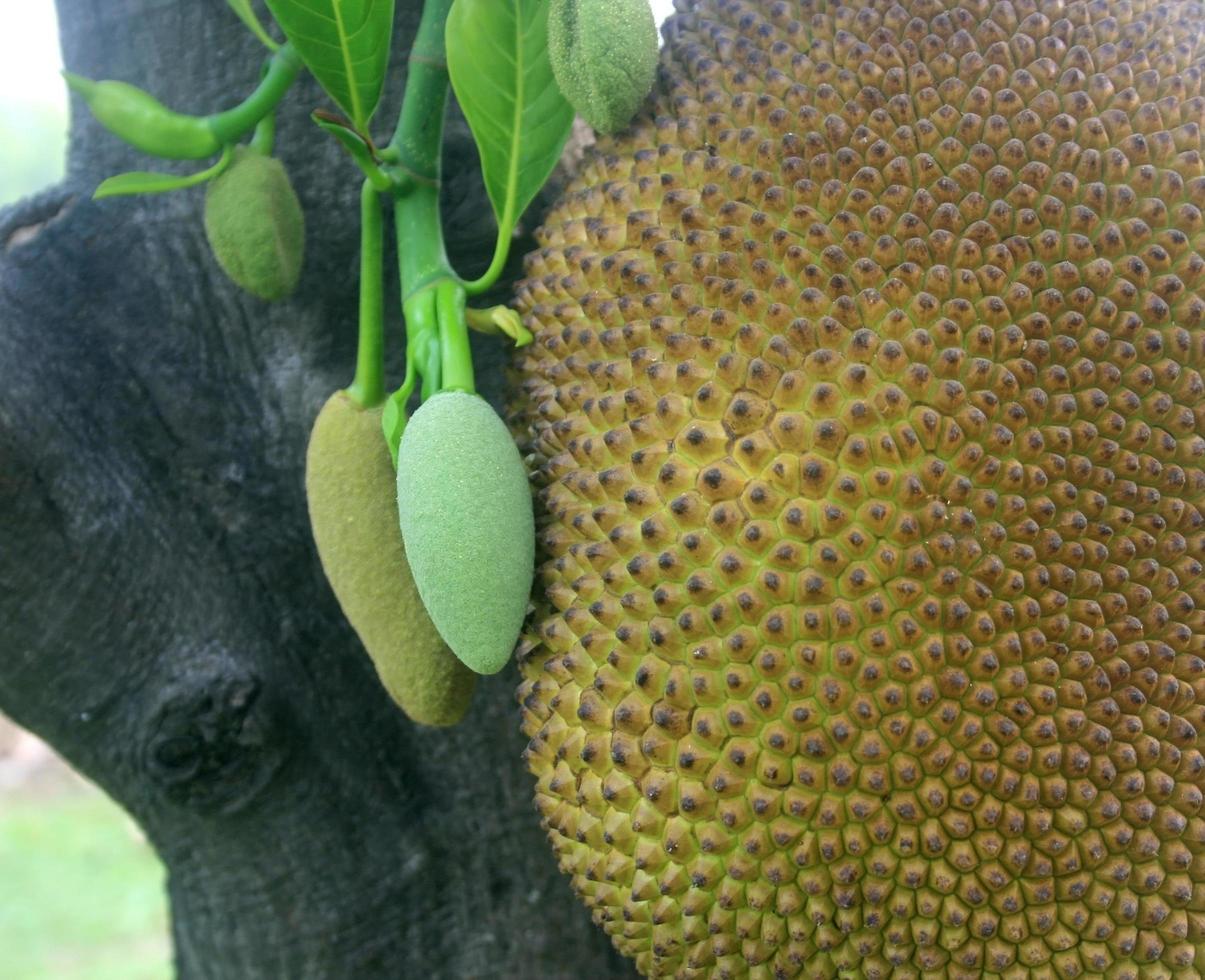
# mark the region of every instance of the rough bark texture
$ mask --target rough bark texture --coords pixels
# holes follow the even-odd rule
[[[65,184],[0,214],[0,708],[42,736],[125,806],[142,824],[168,867],[178,974],[184,978],[631,977],[559,874],[533,812],[513,697],[514,669],[481,683],[469,720],[453,731],[420,730],[393,708],[332,598],[311,545],[301,482],[309,425],[327,394],[349,381],[354,357],[357,180],[334,142],[316,135],[307,115],[323,98],[308,80],[290,95],[279,121],[279,148],[307,213],[308,247],[301,288],[290,301],[269,306],[242,293],[222,276],[205,243],[200,216],[203,190],[93,203],[89,194],[103,176],[152,164],[100,129],[76,103]],[[59,0],[65,61],[72,71],[145,85],[185,112],[229,106],[254,85],[262,58],[255,42],[220,0]],[[489,210],[471,173],[472,146],[461,126],[447,158],[451,249],[466,273],[485,263],[492,231],[476,217]],[[394,116],[419,2],[399,0],[391,92],[377,119],[384,131]],[[486,394],[500,397],[500,345],[484,342],[478,359]]]

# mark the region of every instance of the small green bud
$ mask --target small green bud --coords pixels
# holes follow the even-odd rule
[[[252,294],[267,300],[281,299],[293,291],[299,278],[304,252],[304,215],[281,161],[241,147],[236,149],[234,163],[208,186],[203,224],[216,260],[232,280]]]
[[[534,523],[531,495],[523,462],[506,426],[490,406],[478,396],[459,392],[442,392],[425,401],[408,422],[399,446],[397,477],[398,515],[409,562],[422,600],[435,625],[456,656],[472,670],[488,675],[503,669],[513,653],[527,609],[534,572]]]
[[[648,0],[552,0],[549,7],[548,36],[549,58],[558,86],[577,112],[597,131],[610,133],[622,128],[630,121],[651,89],[655,78],[658,53],[656,24]]]
[[[80,94],[97,120],[111,132],[139,150],[165,159],[199,159],[212,156],[222,150],[222,144],[211,128],[206,118],[181,114],[169,109],[144,90],[120,81],[95,81],[67,72],[62,73],[71,89]]]

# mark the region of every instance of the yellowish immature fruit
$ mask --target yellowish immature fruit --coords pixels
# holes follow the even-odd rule
[[[398,527],[394,473],[382,431],[380,409],[361,410],[342,390],[331,395],[315,422],[307,451],[306,488],[312,531],[325,573],[345,614],[367,650],[387,691],[413,721],[428,725],[452,725],[461,720],[468,708],[477,677],[444,644],[423,606],[411,574]]]
[[[226,274],[242,288],[262,299],[279,300],[293,292],[299,279],[304,253],[304,214],[282,163],[276,159],[241,147],[236,149],[234,161],[226,171],[210,183],[207,190],[204,217],[206,234],[215,257]]]
[[[532,624],[520,693],[538,806],[562,866],[599,924],[647,976],[685,978],[1200,978],[1205,971],[1205,595],[1203,313],[1205,7],[1186,0],[792,0],[698,0],[670,21],[655,104],[624,137],[602,142],[545,222],[518,297],[535,342],[521,353],[517,416],[538,466],[543,596]]]

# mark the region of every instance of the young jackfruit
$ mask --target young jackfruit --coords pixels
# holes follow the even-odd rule
[[[397,523],[393,469],[381,426],[381,409],[362,409],[341,390],[329,397],[312,428],[306,463],[306,491],[313,535],[325,573],[342,608],[375,665],[383,686],[412,720],[426,725],[452,725],[460,720],[468,709],[476,678],[448,649],[428,617],[414,583]]]
[[[562,867],[611,939],[647,976],[689,978],[1200,978],[1205,971],[1205,617],[1205,438],[1203,79],[1205,8],[1189,0],[773,0],[696,0],[669,22],[656,103],[622,138],[602,142],[541,228],[517,300],[536,341],[518,355],[517,419],[538,467],[541,583],[519,690],[538,807]]]
[[[475,394],[447,390],[426,400],[408,421],[399,445],[396,489],[399,523],[419,593],[434,624],[458,659],[481,675],[499,672],[512,657],[527,610],[533,577],[535,535],[530,491],[524,467],[508,429],[489,404]]]
[[[227,275],[242,288],[262,299],[279,300],[293,292],[299,279],[304,253],[304,214],[283,165],[276,159],[239,146],[229,168],[209,184],[205,200],[204,226],[214,256]]]
[[[612,133],[628,124],[653,85],[658,55],[657,29],[648,0],[551,0],[548,13],[548,54],[557,85],[578,114],[599,133]]]

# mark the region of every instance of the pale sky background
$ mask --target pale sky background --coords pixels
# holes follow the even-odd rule
[[[7,106],[19,100],[20,104],[40,106],[62,104],[65,90],[59,74],[61,59],[58,42],[55,8],[53,0],[31,0],[19,3],[11,1],[1,4],[0,21],[3,25],[0,35],[0,97]]]
[[[66,89],[59,73],[61,66],[55,9],[52,0],[0,0],[0,205],[13,201],[59,180],[63,173],[67,122]]]
[[[57,181],[62,176],[66,126],[67,91],[59,73],[62,65],[58,41],[55,8],[51,0],[0,0],[0,148],[0,204],[8,203]],[[650,0],[659,25],[673,10],[673,0]]]

